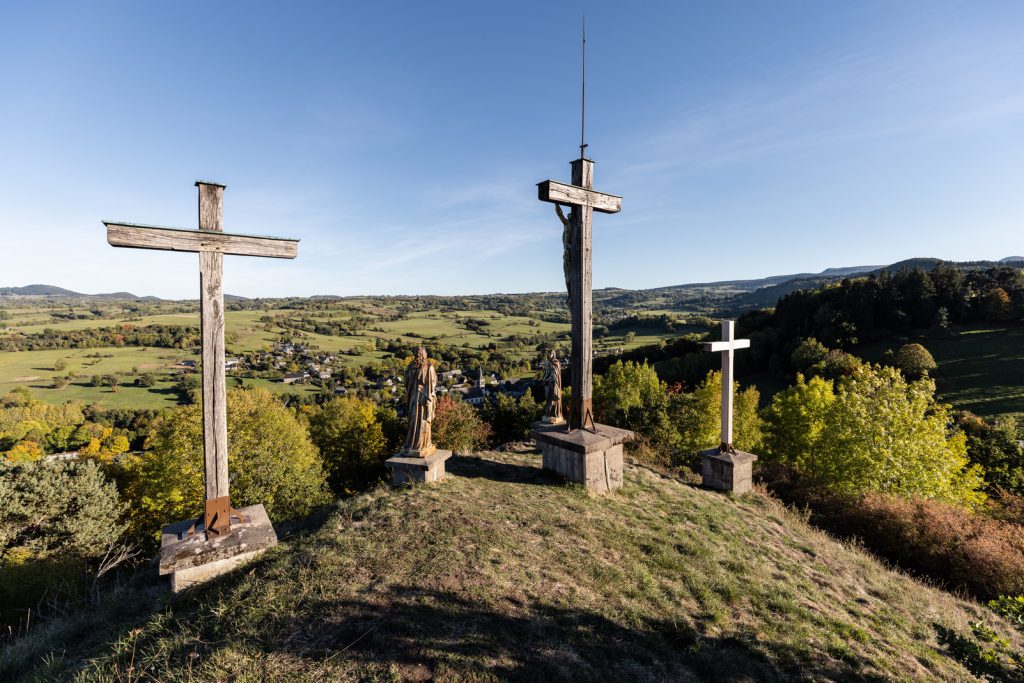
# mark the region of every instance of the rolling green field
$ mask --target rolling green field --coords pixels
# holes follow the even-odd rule
[[[1024,415],[1024,329],[982,327],[958,330],[945,337],[922,337],[909,340],[920,343],[931,352],[939,367],[932,373],[940,399],[958,409],[965,409],[986,417],[1005,415]],[[860,347],[853,352],[867,360],[878,361],[887,349],[897,350],[904,342],[889,341]]]
[[[284,338],[336,356],[335,367],[360,368],[384,360],[390,354],[375,348],[379,342],[413,344],[424,342],[474,350],[498,349],[502,355],[526,366],[536,355],[537,340],[559,337],[564,346],[569,324],[545,321],[529,315],[512,315],[488,308],[454,309],[440,306],[411,311],[407,302],[351,299],[343,302],[321,302],[298,308],[268,307],[256,310],[226,311],[226,346],[229,356],[271,349]],[[113,408],[161,408],[177,404],[172,366],[183,359],[198,359],[194,350],[116,347],[104,348],[0,352],[0,395],[18,386],[28,387],[35,397],[50,402],[77,400]],[[39,334],[45,330],[76,331],[103,327],[164,325],[198,327],[199,319],[194,303],[158,302],[135,305],[128,302],[69,303],[39,301],[3,307],[4,318],[0,323],[0,334]],[[641,327],[617,330],[594,342],[597,351],[629,350],[693,331],[685,327],[670,334],[660,327]],[[325,335],[304,330],[311,323],[343,324],[358,315],[357,334]],[[286,385],[277,381],[244,379],[245,386],[261,385],[276,393],[314,393],[321,390],[313,385]],[[92,375],[120,374],[122,383],[117,390],[91,385]],[[158,379],[155,386],[147,388],[132,386],[135,375],[151,371]],[[54,379],[71,374],[75,375],[67,385],[56,389]],[[89,315],[88,319],[63,319],[70,315]],[[229,377],[229,385],[236,386],[240,380]],[[627,344],[625,334],[631,331],[634,336]],[[58,371],[55,366],[60,360],[65,366]]]

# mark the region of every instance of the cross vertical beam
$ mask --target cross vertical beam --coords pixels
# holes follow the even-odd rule
[[[199,255],[200,265],[200,299],[202,350],[202,389],[206,510],[204,515],[207,532],[222,533],[229,525],[230,510],[226,410],[226,394],[223,285],[223,253],[215,251],[201,251]],[[223,232],[223,185],[199,181],[195,184],[199,189],[199,230],[211,232]]]
[[[735,350],[750,347],[750,339],[735,339],[735,321],[729,320],[722,320],[722,342],[704,342],[704,351],[721,352],[722,356],[721,419],[721,437],[720,452],[734,452],[733,443],[733,420],[734,416],[733,393],[733,371]]]
[[[569,414],[569,429],[595,429],[592,400],[593,331],[592,310],[592,227],[593,208],[585,203],[573,207],[570,220],[573,239],[570,245],[572,267],[570,281],[572,288],[570,295],[571,309],[571,332],[572,348],[571,375],[572,390]],[[573,185],[590,190],[593,186],[593,161],[581,158],[571,162],[571,181]]]

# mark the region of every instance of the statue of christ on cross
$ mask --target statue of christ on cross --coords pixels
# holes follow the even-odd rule
[[[199,230],[168,228],[119,222],[105,221],[108,243],[117,247],[193,252],[199,252],[202,368],[203,428],[205,483],[205,513],[188,532],[205,532],[206,537],[229,534],[233,522],[246,520],[231,505],[229,491],[224,328],[225,324],[222,279],[224,254],[293,259],[297,256],[298,240],[223,233],[223,199],[224,185],[197,180],[196,185],[199,189]]]
[[[735,339],[735,321],[729,320],[722,320],[722,341],[704,343],[704,351],[721,352],[722,356],[721,441],[719,448],[720,453],[736,453],[733,444],[733,377],[734,353],[736,349],[750,348],[750,339]]]

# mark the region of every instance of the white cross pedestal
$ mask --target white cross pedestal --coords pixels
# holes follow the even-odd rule
[[[223,258],[225,254],[295,259],[298,240],[223,233],[223,185],[197,180],[199,191],[199,230],[160,227],[119,222],[105,221],[108,244],[120,247],[199,253],[202,357],[203,436],[205,483],[205,511],[198,520],[174,523],[164,529],[161,552],[160,574],[171,574],[174,591],[224,572],[276,543],[277,538],[261,504],[237,510],[232,507],[229,494],[228,441],[226,418],[225,347],[224,341]]]
[[[592,226],[593,212],[616,213],[621,209],[621,198],[592,190],[594,161],[581,157],[571,163],[573,185],[550,180],[538,183],[538,197],[542,201],[573,207],[567,228],[568,281],[571,322],[572,353],[570,363],[572,391],[567,424],[557,425],[541,421],[534,423],[532,434],[543,454],[543,466],[584,485],[591,491],[606,492],[622,486],[623,458],[622,444],[633,439],[635,435],[629,431],[595,423],[592,402],[592,328]]]
[[[721,423],[720,447],[700,452],[702,463],[702,477],[704,485],[711,488],[737,493],[750,491],[752,484],[752,463],[757,460],[757,456],[737,450],[733,447],[733,420],[734,416],[733,395],[733,376],[734,354],[736,350],[750,347],[750,339],[735,339],[735,322],[731,320],[722,320],[722,342],[704,342],[704,350],[722,353]]]

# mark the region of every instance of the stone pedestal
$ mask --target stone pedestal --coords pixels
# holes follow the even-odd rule
[[[418,457],[402,455],[396,455],[386,460],[385,465],[391,470],[392,485],[396,486],[408,483],[430,483],[440,481],[445,477],[445,461],[452,456],[452,451],[448,450],[437,449],[430,455],[426,457]]]
[[[183,536],[195,520],[180,521],[163,527],[159,568],[160,575],[170,574],[172,590],[176,593],[194,585],[231,571],[240,565],[255,558],[277,544],[277,537],[263,506],[258,504],[238,510],[250,521],[232,525],[230,533],[222,536],[211,535],[209,541],[203,532]]]
[[[752,486],[752,463],[758,459],[756,455],[747,452],[737,451],[733,453],[723,452],[716,448],[700,452],[703,485],[709,488],[738,494],[750,491]]]
[[[591,492],[604,493],[620,488],[623,483],[623,444],[635,438],[634,432],[604,425],[596,424],[596,433],[585,430],[567,431],[565,424],[554,425],[540,421],[532,424],[532,435],[543,455],[543,468],[556,472],[571,481],[581,483]]]

